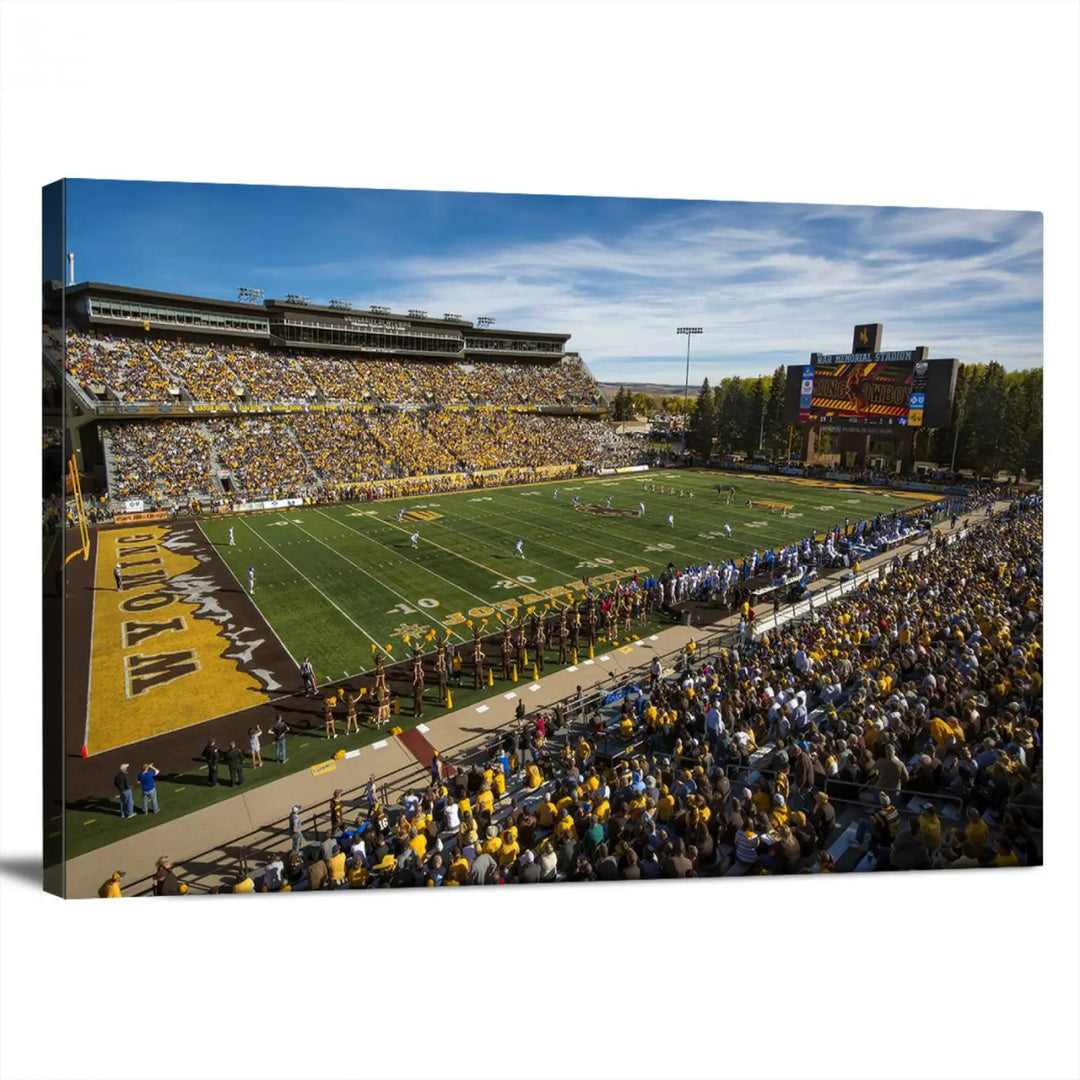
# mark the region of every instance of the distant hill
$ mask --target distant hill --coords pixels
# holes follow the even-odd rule
[[[623,386],[631,393],[643,393],[654,397],[673,396],[682,396],[685,389],[683,385],[676,386],[656,384],[620,383],[616,384],[606,383],[598,383],[601,393],[610,401]],[[700,389],[700,385],[690,385],[689,392],[691,400],[695,399]]]

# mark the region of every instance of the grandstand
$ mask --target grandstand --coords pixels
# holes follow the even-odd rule
[[[253,305],[91,283],[66,288],[52,281],[45,286],[46,321],[43,350],[46,379],[63,380],[68,388],[75,445],[86,471],[109,495],[112,505],[142,503],[140,509],[185,508],[197,502],[298,497],[336,501],[344,490],[385,480],[460,475],[467,487],[474,472],[496,468],[580,465],[615,468],[636,462],[637,450],[608,427],[598,386],[579,356],[565,351],[569,335],[477,326],[455,316],[437,320],[415,311],[406,316],[311,305],[296,298]]]

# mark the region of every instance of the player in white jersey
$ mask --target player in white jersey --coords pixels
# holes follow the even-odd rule
[[[575,495],[572,500],[572,504],[575,508],[578,505],[579,501],[579,497]]]
[[[513,556],[514,557],[520,556],[524,561],[523,546],[523,542],[522,538],[518,538],[515,545]]]
[[[397,520],[399,523],[403,521],[405,511],[404,507],[400,507],[397,516]]]
[[[609,508],[611,507],[612,497],[613,496],[609,495],[606,500],[606,507]]]
[[[731,529],[729,524],[725,523],[723,527],[723,531],[727,537],[731,537]]]
[[[229,546],[235,546],[234,535],[234,530],[232,526],[230,526],[228,532]]]
[[[670,513],[667,517],[667,522],[669,526],[672,530],[674,526],[674,515]]]
[[[644,516],[645,510],[645,506],[644,502],[639,502],[638,507],[638,516]]]
[[[253,594],[255,585],[255,572],[253,567],[249,567],[248,573],[249,587],[249,593]]]
[[[410,537],[412,549],[418,549],[419,530],[416,530]]]
[[[556,486],[553,491],[553,499],[557,499],[559,490]]]

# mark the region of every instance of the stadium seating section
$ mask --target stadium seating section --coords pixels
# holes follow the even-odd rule
[[[287,350],[180,342],[172,340],[141,341],[72,331],[67,338],[67,370],[80,386],[106,400],[128,404],[185,402],[227,404],[238,401],[273,403],[321,401],[398,405],[482,404],[508,406],[554,405],[592,407],[600,400],[597,385],[580,360],[572,357],[551,365],[480,362],[434,362],[360,359],[297,354]]]
[[[246,498],[333,497],[349,488],[385,481],[504,468],[526,469],[584,463],[611,468],[636,462],[639,450],[595,417],[541,414],[540,408],[594,410],[600,402],[598,386],[580,359],[571,357],[546,365],[355,359],[350,356],[309,355],[282,349],[125,338],[70,331],[67,340],[66,371],[92,399],[124,405],[218,406],[283,405],[310,407],[283,415],[191,416],[184,419],[134,419],[103,424],[109,463],[109,491],[113,499],[164,502],[222,494],[221,477],[234,495]]]

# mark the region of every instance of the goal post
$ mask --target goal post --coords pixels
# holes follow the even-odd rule
[[[81,553],[84,562],[89,560],[90,543],[88,526],[75,457],[71,456],[68,463],[68,470],[72,493],[75,501],[76,512],[75,516],[79,531],[80,546],[71,552],[65,559],[65,565]]]

